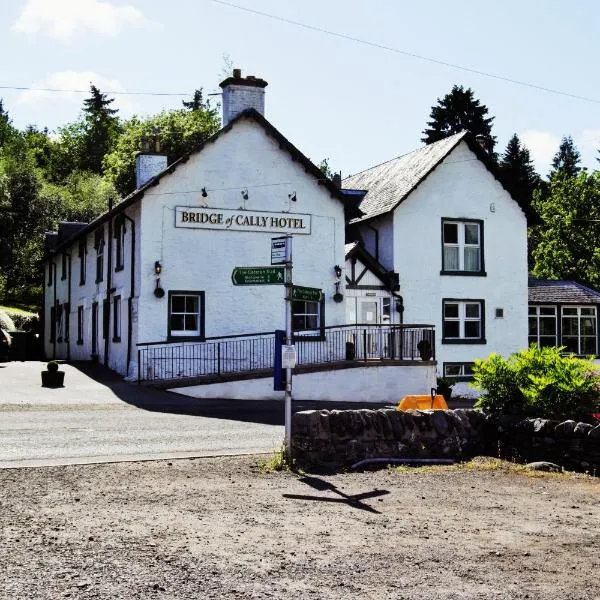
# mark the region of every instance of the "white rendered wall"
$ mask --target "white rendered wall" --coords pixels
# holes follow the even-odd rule
[[[295,284],[323,289],[325,296],[325,325],[345,324],[345,304],[332,301],[336,280],[333,267],[344,263],[344,206],[313,178],[255,122],[243,119],[230,130],[163,179],[159,185],[146,191],[142,203],[140,235],[141,245],[141,290],[139,304],[139,342],[165,341],[167,337],[168,290],[205,291],[205,333],[207,337],[285,329],[284,287],[276,285],[258,286],[234,286],[230,277],[235,266],[261,266],[270,264],[270,241],[277,233],[175,228],[174,210],[176,206],[224,208],[237,210],[245,205],[240,191],[248,189],[245,211],[267,211],[312,214],[312,231],[310,235],[296,235],[293,239],[293,279]],[[158,300],[153,293],[155,285],[154,264],[157,259],[162,263],[161,285],[167,294]],[[292,203],[287,195],[295,192],[297,201]],[[207,188],[208,198],[202,198],[201,189]]]
[[[297,400],[310,400],[352,402],[395,403],[408,394],[429,394],[432,387],[436,385],[435,365],[420,365],[418,366],[394,366],[358,368],[293,375],[293,397]],[[205,385],[175,388],[168,391],[198,398],[223,398],[257,400],[264,399],[283,399],[283,392],[274,391],[272,378],[264,378],[252,380],[227,382]]]
[[[404,298],[404,323],[434,323],[436,330],[436,358],[441,372],[443,362],[467,362],[486,357],[493,351],[505,356],[527,346],[527,309],[528,303],[526,218],[518,205],[463,142],[435,170],[394,212],[394,268],[400,275],[401,293]],[[442,262],[441,221],[442,217],[449,218],[482,219],[484,223],[484,253],[486,277],[440,275]],[[442,344],[442,298],[485,299],[485,328],[486,344]],[[504,308],[504,318],[495,319],[495,308]],[[493,203],[495,212],[489,211]]]

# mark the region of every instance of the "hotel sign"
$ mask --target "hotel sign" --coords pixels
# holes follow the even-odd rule
[[[246,210],[235,210],[214,208],[184,207],[175,207],[175,226],[182,228],[211,229],[237,231],[250,231],[270,233],[287,233],[296,235],[301,234],[307,235],[311,233],[311,214],[265,212]]]

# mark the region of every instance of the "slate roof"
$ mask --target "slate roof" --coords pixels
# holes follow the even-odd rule
[[[528,295],[530,303],[566,304],[588,304],[592,303],[596,304],[600,304],[600,292],[574,281],[556,280],[542,280],[529,278],[528,287]]]
[[[368,190],[359,206],[364,216],[356,218],[352,222],[365,221],[394,210],[448,155],[461,141],[465,141],[496,179],[503,185],[497,169],[488,155],[469,132],[464,131],[423,147],[346,178],[342,182],[342,189]]]

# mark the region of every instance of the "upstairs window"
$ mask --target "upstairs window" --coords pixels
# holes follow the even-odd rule
[[[124,269],[124,241],[126,229],[125,226],[125,221],[124,217],[120,216],[116,218],[115,223],[114,236],[116,241],[115,258],[115,271],[119,271]]]
[[[84,286],[86,278],[86,268],[87,250],[87,246],[86,239],[85,237],[79,241],[79,254],[78,252],[80,263],[80,279],[79,284]]]
[[[48,265],[48,280],[47,284],[48,286],[52,286],[53,282],[53,263],[49,262]]]
[[[67,272],[68,268],[67,261],[67,257],[66,253],[63,253],[61,259],[61,280],[63,280],[67,279]]]
[[[470,274],[485,275],[483,267],[483,221],[475,221],[442,219],[442,274]]]
[[[104,230],[102,229],[97,231],[95,235],[96,262],[96,283],[103,281],[104,248]]]

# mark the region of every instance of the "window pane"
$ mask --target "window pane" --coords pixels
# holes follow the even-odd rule
[[[318,327],[318,319],[316,315],[310,315],[306,317],[306,327],[309,329],[317,329]]]
[[[578,336],[578,318],[572,318],[568,317],[562,319],[562,331],[564,336]]]
[[[304,324],[304,317],[302,316],[297,315],[293,315],[292,320],[292,328],[297,331],[305,329]]]
[[[479,247],[464,247],[464,270],[467,271],[475,272],[480,270],[479,257]]]
[[[467,303],[465,306],[465,313],[467,318],[476,318],[478,319],[480,315],[480,305],[477,303]]]
[[[581,315],[595,315],[595,309],[591,307],[586,308],[582,307],[581,310]]]
[[[479,245],[479,225],[475,223],[465,223],[465,244],[474,244]]]
[[[445,376],[457,376],[461,375],[461,365],[445,365]]]
[[[172,296],[171,301],[171,308],[172,312],[184,312],[185,310],[185,297],[183,296]]]
[[[446,338],[459,338],[459,321],[445,321],[443,324],[443,336]]]
[[[556,307],[539,307],[540,314],[543,315],[556,315]]]
[[[596,331],[595,323],[595,319],[588,317],[583,317],[580,322],[581,326],[581,332],[580,330],[581,335],[591,336],[595,335],[595,329]]]
[[[465,321],[465,338],[480,338],[480,325],[479,321]]]
[[[578,338],[574,337],[563,336],[561,345],[565,346],[566,350],[573,353],[577,354],[579,353],[578,344]]]
[[[458,318],[459,314],[459,308],[458,304],[454,303],[445,303],[444,306],[444,316],[447,318]]]
[[[186,312],[197,313],[198,311],[198,297],[196,296],[187,296],[185,297],[186,301]]]
[[[562,311],[563,313],[563,315],[577,315],[577,308],[563,307]]]
[[[458,244],[458,224],[454,223],[444,223],[443,230],[443,238],[444,243],[449,244]]]
[[[529,336],[528,341],[529,345],[533,344],[537,344],[538,342],[537,336],[533,335],[535,336]]]
[[[443,254],[444,256],[444,264],[443,266],[444,270],[450,271],[459,270],[459,248],[457,247],[445,246]]]
[[[594,355],[597,353],[596,346],[596,337],[584,337],[581,341],[581,353],[585,355]]]
[[[185,315],[185,330],[188,331],[192,332],[197,331],[197,316],[195,315]]]
[[[552,318],[544,317],[546,318],[540,318],[540,333],[543,335],[556,335],[556,319]]]
[[[536,315],[537,313],[536,307],[534,307],[530,306],[528,310],[528,314],[531,315]]]
[[[556,337],[554,336],[540,336],[539,343],[540,347],[554,347],[557,345],[556,342]]]
[[[537,335],[537,318],[535,317],[529,317],[529,336],[533,336]]]
[[[473,366],[475,366],[471,363],[467,363],[463,365],[463,371],[464,375],[470,376],[473,375]]]
[[[184,316],[180,314],[174,314],[176,315],[171,315],[170,320],[170,327],[172,331],[184,331]]]

